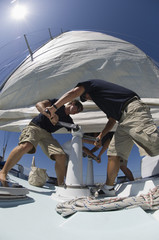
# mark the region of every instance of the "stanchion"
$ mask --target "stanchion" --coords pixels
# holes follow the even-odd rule
[[[66,185],[57,187],[56,193],[52,193],[52,198],[59,201],[64,201],[84,196],[89,196],[91,195],[90,190],[87,186],[83,184],[83,173],[82,154],[82,137],[83,135],[81,131],[81,128],[79,127],[78,131],[74,130],[72,130],[72,142],[64,145],[67,146],[67,152],[70,145],[70,150],[69,161],[67,171],[66,181]]]

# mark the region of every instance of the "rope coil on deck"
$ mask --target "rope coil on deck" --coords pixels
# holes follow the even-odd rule
[[[107,211],[132,208],[139,207],[140,207],[144,210],[158,210],[159,208],[159,184],[158,186],[151,190],[146,194],[138,196],[130,197],[115,197],[109,198],[97,199],[93,197],[83,197],[74,199],[63,203],[59,203],[56,207],[56,211],[64,217],[70,216],[78,211]]]

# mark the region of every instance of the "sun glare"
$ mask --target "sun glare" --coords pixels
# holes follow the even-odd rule
[[[26,15],[27,17],[28,12],[27,7],[22,5],[16,5],[12,10],[12,17],[18,20],[23,19],[25,19]]]

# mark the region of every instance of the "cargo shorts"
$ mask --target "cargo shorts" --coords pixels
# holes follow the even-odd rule
[[[122,158],[127,160],[132,149],[134,143],[139,147],[140,155],[145,155],[154,156],[159,155],[159,131],[152,118],[149,107],[140,100],[136,100],[132,102],[124,109],[120,120],[116,131],[110,143],[107,154],[111,156],[118,156]]]
[[[54,139],[52,135],[48,132],[32,123],[31,122],[28,126],[23,129],[19,139],[19,144],[26,142],[28,142],[32,144],[33,146],[32,150],[29,152],[28,153],[32,154],[36,152],[37,145],[39,144],[43,151],[49,158],[53,160],[54,159],[53,156],[59,154],[65,154],[64,150],[62,148],[56,139]]]

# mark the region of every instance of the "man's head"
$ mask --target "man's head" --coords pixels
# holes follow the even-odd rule
[[[89,94],[85,92],[80,96],[80,101],[83,102],[87,101],[88,100],[92,100]]]
[[[76,100],[74,100],[70,102],[69,102],[67,106],[69,106],[69,109],[70,113],[68,114],[76,114],[83,111],[83,106],[80,101],[79,101],[75,99]]]

